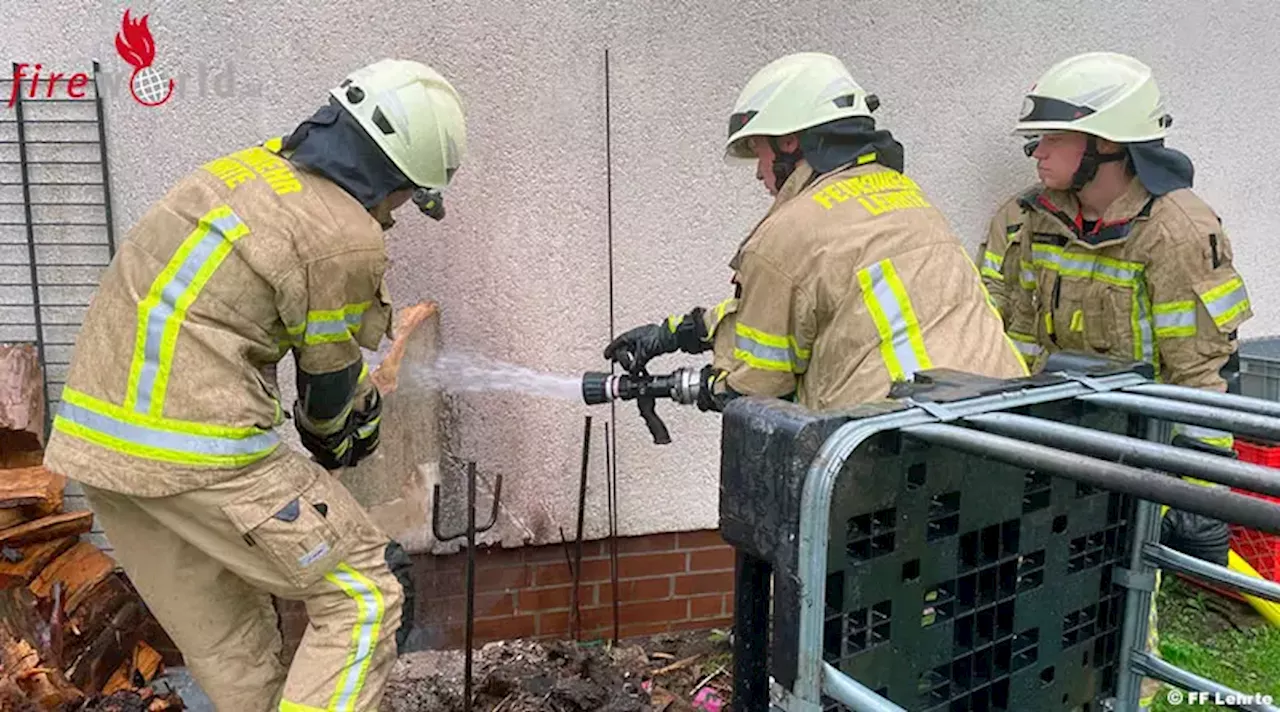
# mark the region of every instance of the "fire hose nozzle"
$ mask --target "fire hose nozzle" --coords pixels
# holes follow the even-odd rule
[[[584,402],[588,405],[597,405],[615,401],[626,401],[641,398],[664,398],[686,405],[696,403],[702,387],[699,370],[683,367],[668,374],[656,375],[611,374],[603,372],[587,372],[583,374],[582,393]]]
[[[612,374],[601,372],[588,372],[583,374],[582,393],[584,402],[588,405],[597,405],[615,401],[635,400],[639,406],[640,412],[657,444],[669,444],[671,440],[665,426],[655,410],[655,401],[659,398],[668,399],[685,405],[697,403],[702,387],[700,371],[685,367],[664,375],[649,375],[641,371],[637,373]]]

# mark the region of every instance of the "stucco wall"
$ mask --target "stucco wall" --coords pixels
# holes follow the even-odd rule
[[[728,166],[719,159],[728,111],[739,88],[756,68],[787,51],[820,50],[836,53],[884,104],[877,117],[906,144],[906,169],[947,213],[972,248],[995,204],[1035,176],[1009,129],[1025,90],[1044,67],[1074,52],[1106,48],[1136,54],[1154,67],[1175,115],[1173,144],[1196,158],[1198,191],[1221,212],[1259,313],[1243,336],[1275,332],[1280,324],[1280,252],[1269,248],[1280,230],[1269,119],[1280,87],[1274,27],[1280,22],[1280,5],[1272,2],[955,0],[774,3],[756,0],[700,2],[264,2],[159,2],[134,7],[135,14],[150,11],[159,68],[177,76],[184,94],[157,110],[138,106],[123,92],[124,65],[111,45],[124,5],[46,0],[4,4],[3,57],[70,70],[98,57],[118,80],[106,106],[117,226],[122,233],[178,176],[214,156],[289,128],[310,113],[345,71],[388,54],[423,59],[450,76],[467,100],[471,154],[447,200],[449,217],[442,225],[408,214],[390,235],[392,295],[404,303],[432,298],[442,305],[442,346],[565,374],[600,368],[610,328],[606,207],[604,49],[611,59],[615,305],[612,315],[619,329],[726,296],[726,259],[769,202],[748,168]],[[507,475],[504,496],[525,512],[540,540],[572,525],[584,406],[487,393],[459,399],[460,455]],[[657,448],[631,406],[619,407],[621,530],[636,533],[715,526],[719,418],[662,406],[676,442]],[[604,531],[603,451],[594,451],[588,534]],[[598,409],[597,434],[609,410]]]

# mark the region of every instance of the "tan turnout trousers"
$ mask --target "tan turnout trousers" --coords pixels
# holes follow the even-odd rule
[[[220,712],[376,710],[396,655],[395,633],[400,624],[402,589],[385,562],[387,539],[342,485],[321,467],[288,450],[226,482],[165,497],[136,497],[85,486],[86,494],[120,562],[158,620],[180,648],[193,675]],[[271,596],[305,602],[310,623],[288,671],[279,660],[282,644]]]

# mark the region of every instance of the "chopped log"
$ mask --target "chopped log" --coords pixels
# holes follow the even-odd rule
[[[116,562],[91,543],[82,540],[62,554],[44,569],[30,584],[31,591],[40,598],[50,597],[54,583],[62,582],[65,588],[64,599],[64,609],[67,614],[73,614],[93,587],[104,579],[116,569]]]
[[[140,641],[135,648],[133,656],[119,667],[104,686],[101,694],[108,696],[118,691],[145,687],[154,679],[161,669],[162,665],[161,655],[144,642]]]
[[[19,433],[0,429],[0,469],[7,469],[39,466],[43,461],[43,450],[38,447],[29,433]]]
[[[77,659],[69,660],[66,675],[75,686],[88,695],[93,696],[98,694],[114,672],[130,655],[141,638],[142,624],[146,616],[140,601],[130,601],[121,607],[111,618],[109,622],[92,640]]]
[[[25,586],[0,591],[0,670],[11,676],[19,688],[42,709],[55,709],[57,705],[77,701],[82,695],[76,686],[67,680],[57,664],[58,656],[53,648],[57,636],[33,594]]]
[[[68,536],[76,536],[87,533],[92,529],[93,513],[89,511],[80,511],[47,516],[40,519],[5,529],[0,530],[0,545],[13,547],[25,544],[47,541]]]
[[[29,507],[40,516],[54,513],[61,509],[63,491],[66,485],[66,476],[50,472],[42,466],[0,470],[0,509],[10,509],[20,507]]]
[[[37,449],[43,446],[45,407],[42,372],[39,363],[38,352],[34,344],[0,344],[0,431],[12,431],[15,435],[12,442],[6,442],[3,450],[26,450]]]
[[[15,563],[0,561],[0,590],[18,585],[25,586],[33,580],[56,558],[76,544],[76,537],[65,537],[60,539],[26,545],[17,549],[23,558]]]
[[[15,509],[0,509],[0,529],[4,529],[19,525],[37,517],[27,515],[25,508],[19,508]]]
[[[123,572],[116,571],[92,588],[76,611],[69,616],[65,626],[63,656],[64,661],[73,661],[81,657],[85,650],[110,623],[113,616],[127,603],[138,598],[129,585]],[[149,618],[142,633],[147,641],[158,642],[150,626],[154,618]]]
[[[1,645],[0,660],[6,670],[12,670],[18,686],[32,702],[42,709],[55,709],[83,698],[83,693],[70,683],[57,668],[43,665],[38,653],[26,640],[20,640]]]

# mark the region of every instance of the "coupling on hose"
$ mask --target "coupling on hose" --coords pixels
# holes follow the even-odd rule
[[[700,371],[687,367],[682,367],[668,374],[656,375],[611,374],[603,372],[585,372],[582,381],[582,391],[584,402],[589,405],[597,405],[615,401],[627,401],[642,398],[663,398],[687,405],[695,404],[703,387]]]
[[[655,404],[657,399],[661,398],[688,405],[697,403],[703,388],[701,370],[683,367],[669,374],[661,375],[649,375],[643,369],[636,372],[615,375],[602,372],[588,372],[584,374],[582,384],[583,401],[589,405],[596,405],[617,401],[635,400],[656,444],[669,444],[671,440],[664,423],[657,414]]]

